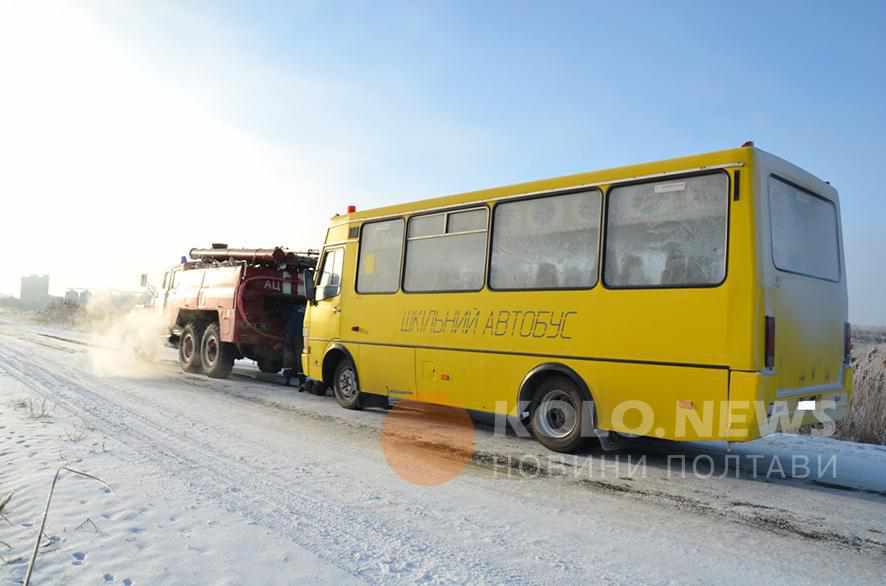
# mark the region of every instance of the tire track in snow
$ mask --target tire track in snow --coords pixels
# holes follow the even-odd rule
[[[282,533],[292,541],[354,576],[372,583],[390,580],[425,583],[486,581],[492,583],[528,580],[519,571],[494,564],[488,555],[479,556],[476,552],[412,527],[394,526],[365,509],[294,491],[287,482],[264,469],[232,457],[193,434],[171,428],[106,398],[87,386],[103,388],[112,393],[118,391],[97,379],[86,381],[78,371],[64,373],[67,369],[56,363],[49,367],[38,365],[39,358],[2,345],[0,353],[8,374],[38,394],[81,416],[146,459],[160,464],[166,469],[173,464],[170,475],[184,481],[197,493],[219,502],[227,511],[239,513],[251,521]]]

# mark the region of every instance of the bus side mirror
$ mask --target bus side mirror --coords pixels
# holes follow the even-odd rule
[[[314,269],[305,269],[303,275],[305,292],[305,296],[308,302],[315,304],[316,302],[316,291],[314,283]]]
[[[140,274],[140,287],[145,289],[148,285],[148,275],[147,273],[144,273]]]

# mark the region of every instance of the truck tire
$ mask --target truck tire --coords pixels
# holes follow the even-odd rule
[[[202,336],[201,351],[201,357],[205,373],[210,377],[215,378],[227,378],[230,374],[234,365],[235,355],[235,349],[233,344],[221,341],[219,325],[216,323],[212,323],[206,329]]]
[[[535,405],[531,417],[531,429],[536,440],[552,451],[570,453],[577,451],[587,440],[582,434],[582,418],[585,413],[583,406],[584,399],[576,384],[566,376],[554,375],[543,379],[535,394]]]
[[[356,369],[350,358],[345,357],[340,360],[334,372],[332,388],[337,401],[342,407],[352,410],[360,410],[363,406],[363,396],[359,389]]]
[[[184,328],[180,337],[179,344],[179,363],[184,371],[194,373],[203,371],[203,366],[201,356],[201,345],[204,327],[200,322],[189,322]]]
[[[269,374],[276,374],[281,370],[282,366],[282,361],[278,360],[270,359],[259,359],[256,361],[258,367],[261,372]]]

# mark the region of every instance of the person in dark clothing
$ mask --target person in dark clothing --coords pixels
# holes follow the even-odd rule
[[[289,312],[284,340],[284,363],[292,366],[284,370],[283,374],[288,386],[290,383],[291,379],[295,378],[301,387],[304,380],[304,376],[301,365],[301,355],[303,348],[303,329],[305,310],[305,303],[292,304]]]

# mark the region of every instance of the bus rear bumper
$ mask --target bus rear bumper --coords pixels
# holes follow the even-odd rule
[[[854,368],[844,367],[842,383],[794,389],[778,389],[776,377],[770,374],[755,372],[731,371],[730,376],[729,407],[726,439],[736,442],[749,441],[780,431],[794,431],[801,426],[822,424],[825,430],[832,430],[834,423],[847,415],[853,388]]]

